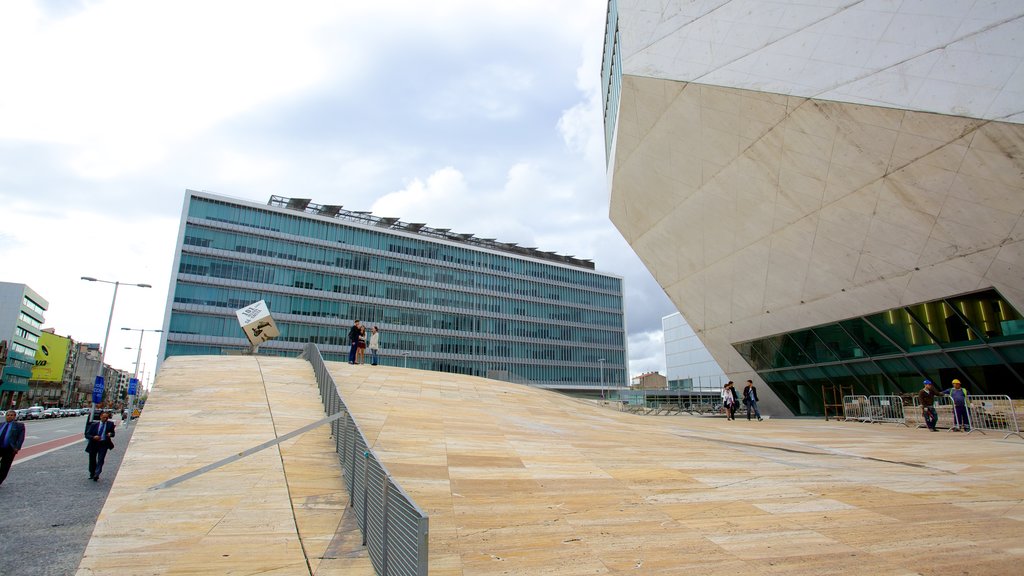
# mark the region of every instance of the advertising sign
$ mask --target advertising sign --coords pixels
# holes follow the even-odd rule
[[[236,311],[239,323],[253,347],[281,335],[270,314],[265,301],[261,300],[242,309]]]
[[[44,331],[40,336],[35,356],[35,364],[32,370],[32,380],[44,382],[62,382],[70,344],[70,339],[52,334]]]
[[[97,376],[95,380],[94,388],[93,389],[92,400],[94,404],[98,404],[103,402],[104,384],[104,378],[101,376]]]
[[[136,378],[132,378],[129,380],[128,391],[128,395],[136,395],[137,391],[137,387],[138,381]]]

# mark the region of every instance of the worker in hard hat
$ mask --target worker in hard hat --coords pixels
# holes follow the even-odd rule
[[[954,413],[953,412],[954,422],[953,431],[962,431],[967,432],[971,428],[970,424],[969,413],[967,407],[967,391],[962,386],[960,379],[953,379],[952,382],[953,387],[944,392],[950,397],[953,403]]]

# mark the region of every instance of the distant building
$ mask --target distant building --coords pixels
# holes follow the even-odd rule
[[[720,391],[724,385],[729,380],[695,332],[678,312],[662,318],[668,387],[673,390],[700,391]]]
[[[29,382],[28,403],[33,405],[52,406],[68,406],[69,389],[72,385],[77,352],[71,338],[56,335],[53,328],[44,328],[41,333],[32,371],[32,377]]]
[[[186,194],[162,336],[160,358],[176,355],[239,353],[250,346],[237,322],[235,311],[264,299],[282,336],[259,345],[260,354],[296,355],[305,342],[317,342],[330,361],[348,358],[347,332],[355,319],[368,328],[379,325],[383,364],[496,378],[560,390],[598,393],[604,381],[608,387],[625,387],[627,358],[621,277],[595,271],[592,261],[414,223],[311,202],[307,199],[273,197],[266,205],[190,190]]]
[[[845,394],[897,394],[917,391],[926,377],[946,387],[957,377],[972,394],[1024,395],[1024,93],[1022,86],[1024,6],[1019,2],[867,2],[612,0],[609,4],[602,72],[611,220],[649,269],[721,368],[736,382],[756,381],[763,410],[775,415],[823,415],[826,405]]]
[[[7,341],[7,361],[0,374],[0,407],[22,406],[25,402],[37,350],[44,320],[44,314],[48,307],[48,301],[25,284],[0,282],[0,339]]]
[[[657,372],[647,372],[631,378],[630,388],[637,390],[667,390],[667,381],[666,377]]]

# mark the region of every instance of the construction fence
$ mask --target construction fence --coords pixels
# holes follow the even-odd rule
[[[935,398],[934,405],[940,427],[967,432],[1004,434],[1004,439],[1014,436],[1024,439],[1021,433],[1021,425],[1024,418],[1024,408],[1021,401],[1015,401],[1005,395],[977,395],[968,397],[966,404],[956,405],[948,395]],[[843,397],[843,420],[876,423],[893,423],[913,427],[925,427],[923,409],[917,396],[880,395],[876,396],[848,395]]]

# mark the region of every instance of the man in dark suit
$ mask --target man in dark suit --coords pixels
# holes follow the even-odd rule
[[[0,485],[6,478],[16,455],[21,448],[25,437],[25,428],[24,424],[16,420],[17,414],[13,409],[6,412],[5,421],[0,427]]]
[[[91,480],[98,481],[104,462],[107,451],[115,447],[111,439],[115,434],[115,424],[109,421],[110,413],[105,411],[100,414],[100,420],[88,426],[85,433],[87,444],[85,450],[89,455],[89,472]]]

